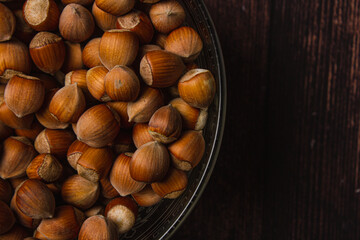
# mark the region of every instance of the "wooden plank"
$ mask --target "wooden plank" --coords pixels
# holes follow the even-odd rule
[[[262,207],[264,186],[264,139],[263,135],[265,123],[265,99],[267,76],[267,60],[269,21],[270,6],[269,1],[263,0],[254,1],[246,0],[233,0],[227,1],[205,0],[215,24],[222,44],[227,68],[228,92],[228,102],[227,125],[220,156],[210,181],[195,209],[175,235],[174,239],[261,239],[263,209]]]
[[[359,26],[360,20],[359,1],[325,0],[311,1],[302,0],[294,1],[273,1],[270,32],[269,68],[267,128],[268,161],[265,180],[266,186],[264,205],[264,239],[359,239],[359,185],[358,181],[359,167],[359,122],[360,100],[359,77]]]

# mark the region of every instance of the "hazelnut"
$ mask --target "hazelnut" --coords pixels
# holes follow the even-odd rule
[[[8,204],[9,203],[11,199],[13,194],[13,190],[9,182],[8,181],[1,178],[0,179],[0,201],[2,201]]]
[[[76,170],[77,168],[77,163],[79,159],[83,154],[89,147],[88,145],[78,140],[75,140],[70,146],[68,149],[67,154],[67,159],[72,168]]]
[[[15,222],[15,217],[13,213],[7,204],[2,201],[0,201],[0,234],[3,234],[7,232],[14,226]]]
[[[195,167],[199,163],[202,158],[205,151],[205,141],[200,131],[194,131],[190,130],[183,133],[183,135],[176,141],[169,146],[168,149],[170,153],[173,165],[177,168],[181,170],[188,171]]]
[[[82,42],[88,39],[92,35],[94,31],[95,25],[93,17],[90,12],[86,8],[81,5],[75,3],[67,4],[63,10],[60,16],[59,25],[59,30],[61,35],[67,40],[77,43]]]
[[[152,182],[161,181],[165,176],[168,170],[170,163],[169,154],[165,146],[158,142],[154,141],[145,144],[136,150],[131,159],[130,164],[130,174],[133,179],[137,181],[144,182],[148,182],[146,183]]]
[[[129,168],[131,159],[133,154],[131,153],[124,153],[120,155],[119,155],[115,161],[111,171],[110,174],[110,181],[113,187],[118,191],[121,196],[125,196],[134,193],[138,192],[144,188],[146,184],[142,182],[135,181],[130,175],[130,170]]]
[[[191,106],[193,107],[205,109],[210,105],[214,98],[216,89],[216,85],[215,80],[213,76],[210,71],[203,69],[194,69],[189,71],[184,75],[183,75],[179,81],[178,86],[179,93],[181,98]]]
[[[1,105],[0,103],[0,121],[9,127],[16,129],[30,129],[33,122],[34,117],[32,114],[30,115],[25,116],[21,118],[18,118],[7,106],[5,102],[4,101]]]
[[[89,67],[87,68],[92,68],[98,66],[102,66],[99,55],[99,49],[101,38],[94,38],[88,42],[85,46],[82,52],[82,60],[85,66]]]
[[[140,82],[134,71],[129,68],[125,66],[120,66],[116,66],[107,73],[105,77],[105,91],[110,98],[115,101],[132,101],[136,100],[140,90]]]
[[[174,85],[184,72],[186,68],[181,59],[181,58],[174,54],[166,51],[161,50],[157,50],[148,52],[142,59],[140,63],[140,74],[146,84],[152,87],[156,87],[161,88],[168,87]]]
[[[54,0],[27,0],[23,7],[23,11],[24,19],[34,30],[39,31],[53,31],[57,29],[59,21],[60,12]]]
[[[44,128],[38,121],[33,121],[32,125],[31,125],[30,129],[15,129],[15,131],[16,135],[25,137],[33,141],[35,141],[35,140],[38,135]]]
[[[29,179],[33,179],[40,180],[46,182],[53,182],[59,179],[60,176],[63,168],[60,162],[53,156],[49,154],[40,154],[31,161],[26,170],[26,173],[29,178]]]
[[[36,66],[42,71],[46,73],[54,73],[58,71],[62,66],[64,62],[66,53],[65,45],[61,37],[55,34],[48,32],[38,32],[31,41],[29,46],[30,52],[31,57]]]
[[[64,205],[56,208],[54,217],[51,219],[43,219],[37,229],[37,231],[39,234],[47,239],[75,239],[78,235],[81,226],[85,219],[84,213],[72,206],[68,205]],[[33,236],[37,237],[37,233]]]
[[[82,55],[81,45],[78,43],[74,43],[67,41],[65,41],[65,45],[66,53],[64,62],[61,68],[61,71],[64,73],[68,73],[71,71],[77,70],[83,68]]]
[[[180,136],[182,128],[182,121],[181,116],[178,111],[169,104],[158,109],[152,116],[149,122],[149,126],[148,130],[153,139],[157,141],[165,144],[170,143],[176,140]]]
[[[89,218],[85,220],[80,230],[78,240],[98,239],[101,240],[117,240],[118,238],[116,225],[110,220],[101,215],[97,215]]]
[[[18,73],[29,74],[31,69],[31,62],[28,47],[23,43],[17,40],[13,39],[5,42],[0,42],[0,83],[7,83],[11,79],[13,75]]]
[[[94,182],[98,182],[100,179],[105,178],[108,174],[111,168],[113,161],[113,154],[110,148],[107,147],[103,148],[90,148],[86,149],[79,159],[77,163],[77,171],[79,175],[85,178],[90,181]]]
[[[132,135],[133,141],[136,147],[137,149],[146,143],[154,141],[153,140],[153,139],[149,132],[149,127],[147,123],[136,123],[133,128]]]
[[[142,190],[136,193],[133,193],[132,196],[139,206],[145,207],[149,207],[152,206],[161,201],[162,198],[157,194],[152,189],[150,184],[147,184]]]
[[[190,62],[196,59],[200,53],[203,47],[202,41],[199,35],[193,28],[189,27],[182,27],[177,29],[176,29],[170,33],[166,39],[164,48],[165,50],[173,53],[181,57],[186,62]]]
[[[65,86],[72,84],[77,83],[77,85],[82,91],[85,97],[86,103],[89,104],[93,103],[96,101],[91,94],[88,89],[86,80],[87,70],[83,69],[79,69],[67,73],[65,76]]]
[[[155,193],[157,193],[160,197],[172,199],[179,197],[185,190],[188,182],[188,179],[186,173],[180,170],[171,167],[168,172],[166,176],[162,181],[153,183],[152,182],[151,186]]]
[[[16,24],[16,20],[14,15],[11,10],[4,5],[5,4],[0,3],[0,23],[1,21],[0,30],[0,42],[6,41],[10,40],[15,31]]]
[[[118,16],[126,14],[128,12],[133,8],[135,4],[135,0],[95,0],[96,5],[101,9],[104,11],[116,16]]]
[[[63,129],[67,128],[69,124],[67,123],[63,123],[58,120],[50,113],[49,108],[51,101],[51,100],[56,93],[59,89],[55,88],[50,90],[45,94],[45,98],[43,106],[41,107],[39,111],[35,114],[38,121],[45,127],[49,129]],[[1,110],[1,105],[0,108]],[[1,116],[0,119],[1,121]]]
[[[117,230],[120,234],[124,233],[128,231],[132,228],[135,223],[138,211],[138,208],[134,200],[129,197],[119,197],[110,201],[107,205],[105,209],[105,217],[106,217],[110,220],[116,224]]]
[[[183,121],[183,127],[184,129],[193,130],[202,130],[206,124],[208,113],[206,110],[202,109],[195,108],[186,103],[185,101],[180,98],[176,98],[172,100],[171,99],[170,104],[176,109],[177,109],[181,116]]]
[[[101,193],[102,196],[107,199],[112,199],[119,196],[119,194],[115,188],[112,185],[108,177],[100,179]]]
[[[104,104],[100,104],[93,107],[84,112],[77,122],[76,132],[79,140],[87,144],[92,147],[103,147],[110,143],[115,139],[119,132],[120,128],[118,115],[111,109]]]
[[[139,123],[144,122],[148,122],[155,111],[163,105],[164,105],[164,98],[161,91],[159,89],[151,88],[146,86],[141,89],[141,91],[137,100],[133,102],[129,102],[127,108],[127,112],[129,117],[129,121],[131,122],[135,122]]]
[[[173,0],[165,0],[167,1],[162,1],[153,5],[152,6],[150,10],[149,15],[154,26],[156,30],[162,33],[168,33],[174,29],[180,26],[184,21],[186,16],[185,11],[183,8],[177,1]]]
[[[44,129],[37,137],[34,142],[35,148],[39,153],[43,153],[52,154],[57,157],[62,158],[66,156],[68,148],[72,144],[75,139],[75,137],[71,130],[62,130]]]
[[[148,43],[152,40],[154,34],[154,30],[151,21],[147,15],[143,12],[136,10],[132,10],[132,11],[128,13],[117,18],[116,25],[117,29],[127,29],[135,33],[138,37],[141,44]]]
[[[49,190],[45,184],[37,180],[31,179],[26,180],[18,186],[14,195],[14,203],[19,210],[27,216],[35,219],[52,218],[54,214],[55,208],[55,199],[52,192]]]
[[[0,164],[0,177],[4,179],[24,176],[27,166],[36,155],[36,152],[30,140],[24,137],[8,137],[3,143],[3,147]]]
[[[20,118],[35,112],[40,109],[43,103],[44,99],[45,91],[44,84],[37,78],[29,76],[19,74],[12,77],[6,86],[4,94],[4,99],[8,107],[16,116]]]
[[[92,96],[96,99],[100,101],[106,102],[111,100],[105,91],[105,77],[108,72],[108,71],[105,67],[101,66],[97,66],[88,70],[86,76],[86,81],[87,87]]]
[[[85,97],[82,91],[78,86],[76,82],[73,84],[67,85],[57,91],[51,100],[49,107],[49,110],[56,120],[67,123],[73,123],[77,122],[82,113],[85,111],[86,105]]]
[[[117,28],[116,27],[116,23],[117,17],[111,14],[106,12],[99,8],[96,4],[96,2],[95,1],[92,7],[92,13],[96,23],[98,27],[104,31]]]
[[[9,180],[11,185],[13,189],[15,189],[23,182],[28,179],[26,175],[24,173],[24,176],[20,177],[10,178]]]
[[[74,175],[65,180],[62,186],[61,190],[61,194],[62,198],[66,203],[70,204],[75,207],[82,209],[88,209],[95,204],[99,196],[100,192],[99,184],[88,180],[78,175]]]
[[[129,30],[119,29],[113,29],[104,33],[101,39],[99,49],[99,53],[100,59],[102,63],[106,68],[110,70],[117,65],[125,65],[129,66],[133,63],[136,57],[139,47],[139,41],[136,35]]]

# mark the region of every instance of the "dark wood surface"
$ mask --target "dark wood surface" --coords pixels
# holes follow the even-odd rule
[[[194,210],[172,239],[327,239],[360,239],[360,184],[359,171],[360,79],[360,1],[350,0],[297,0],[293,1],[283,0],[274,1],[260,0],[204,0],[212,16],[222,44],[227,71],[228,95],[228,111],[224,138],[219,158],[209,184]]]

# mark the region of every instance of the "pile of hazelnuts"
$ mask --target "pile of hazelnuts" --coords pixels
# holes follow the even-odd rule
[[[207,120],[207,110],[215,97],[216,83],[212,74],[208,70],[199,68],[195,61],[203,49],[203,41],[193,28],[184,25],[186,16],[183,6],[176,0],[0,0],[0,208],[0,239],[58,239],[65,240],[80,239],[111,240],[130,230],[136,221],[139,206],[148,207],[158,203],[164,198],[174,199],[181,195],[187,187],[189,171],[198,165],[204,155],[205,143],[202,132]]]

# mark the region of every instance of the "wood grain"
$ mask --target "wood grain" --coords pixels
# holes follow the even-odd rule
[[[274,1],[230,0],[226,1],[204,0],[214,20],[223,48],[227,70],[228,90],[228,104],[227,123],[220,156],[208,186],[193,212],[175,235],[173,239],[325,239],[360,239],[360,177],[359,143],[360,103],[360,68],[359,64],[360,48],[360,2],[353,0],[316,0]]]

